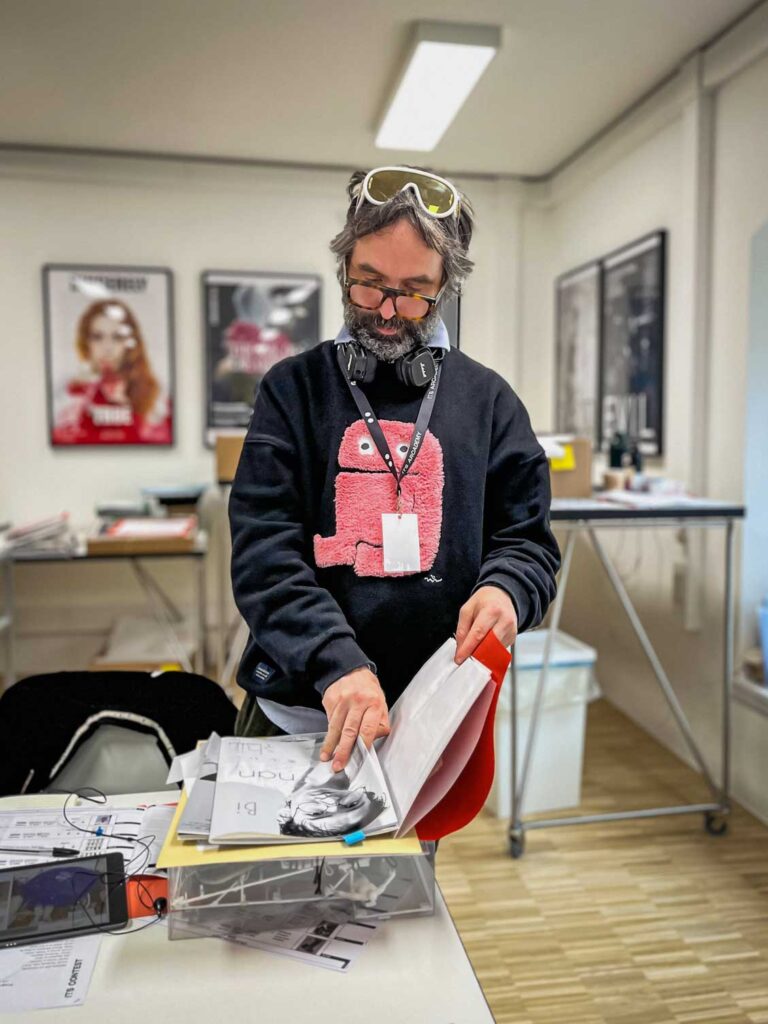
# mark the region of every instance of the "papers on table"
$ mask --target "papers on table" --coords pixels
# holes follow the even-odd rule
[[[243,907],[236,928],[223,924],[214,928],[207,927],[201,934],[212,936],[327,969],[342,972],[348,971],[375,933],[379,925],[378,921],[337,921],[329,918],[327,908],[318,910],[305,903],[288,917],[278,909],[275,913],[275,926],[273,930],[263,930],[268,915],[259,907],[258,920],[258,931],[248,932],[248,906]]]
[[[719,500],[696,497],[684,494],[671,494],[625,490],[610,490],[600,493],[600,500],[635,509],[663,510],[673,508],[711,510],[723,505]]]
[[[155,864],[175,811],[175,804],[115,809],[97,805],[87,808],[67,808],[65,819],[63,809],[0,811],[0,847],[50,851],[54,846],[76,850],[79,857],[109,852],[123,853],[127,875],[143,872]],[[35,854],[1,852],[0,868],[26,864],[40,863],[53,859],[50,853]],[[104,834],[94,835],[99,829]]]
[[[20,852],[29,849],[51,850],[54,846],[73,849],[79,857],[109,852],[122,852],[127,875],[138,874],[153,870],[176,809],[175,803],[142,807],[108,808],[98,804],[88,808],[67,808],[66,819],[62,809],[0,811],[0,847],[19,847],[19,853],[0,852],[0,868],[52,861],[51,852],[39,854]],[[96,934],[8,949],[0,949],[0,1012],[6,1012],[79,1005],[84,1002],[103,935]],[[57,863],[67,863],[66,858],[57,858]],[[101,828],[103,835],[92,834]]]
[[[29,1010],[81,1005],[85,1000],[102,939],[101,935],[96,934],[53,942],[0,950],[0,1012],[21,1012]]]

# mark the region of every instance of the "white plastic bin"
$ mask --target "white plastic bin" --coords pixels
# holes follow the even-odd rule
[[[597,654],[593,648],[562,632],[558,632],[554,641],[522,810],[522,814],[576,807],[580,802],[586,710],[586,703],[599,693],[593,674]],[[542,629],[520,635],[516,641],[515,652],[517,687],[517,759],[518,781],[529,732],[532,711],[548,630]],[[511,669],[504,681],[497,711],[495,727],[496,769],[494,783],[485,805],[498,817],[510,817],[511,811]]]

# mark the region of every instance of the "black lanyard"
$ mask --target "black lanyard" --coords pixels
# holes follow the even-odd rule
[[[345,380],[369,432],[388,470],[392,473],[396,482],[396,494],[399,508],[402,480],[413,465],[425,437],[434,407],[441,371],[441,363],[437,364],[435,375],[428,385],[420,406],[409,448],[399,473],[396,469],[386,437],[367,397],[355,381],[350,380],[346,371],[346,365],[342,348],[337,346],[337,357]]]

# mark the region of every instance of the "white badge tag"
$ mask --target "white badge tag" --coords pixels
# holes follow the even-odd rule
[[[384,573],[421,572],[418,525],[418,514],[382,513],[383,554]]]

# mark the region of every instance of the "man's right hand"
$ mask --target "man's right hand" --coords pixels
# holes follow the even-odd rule
[[[340,771],[348,763],[358,735],[369,749],[373,740],[390,732],[386,699],[377,677],[367,668],[359,668],[338,679],[325,690],[322,702],[328,718],[329,726],[320,754],[321,760],[326,761],[333,755],[333,771]]]

